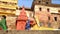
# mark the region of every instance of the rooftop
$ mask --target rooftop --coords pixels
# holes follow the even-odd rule
[[[53,4],[52,5],[51,0],[34,0],[34,5],[43,5],[53,7],[60,7],[60,4]]]

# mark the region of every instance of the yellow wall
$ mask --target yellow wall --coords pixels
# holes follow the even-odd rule
[[[0,8],[4,8],[11,9],[16,9],[16,6],[12,6],[4,5],[0,5]]]
[[[1,2],[0,3],[0,15],[6,15],[11,14],[15,14],[16,11],[12,11],[14,9],[15,10],[16,10],[17,4],[17,0],[0,0]],[[6,9],[12,9],[12,10],[4,10]],[[3,2],[8,2],[6,3],[1,3]],[[4,9],[2,9],[1,11],[1,8],[6,8]]]
[[[4,1],[0,2],[0,8],[16,9],[17,6],[17,4],[10,4],[9,2],[8,3],[2,3]],[[12,2],[12,0],[11,1]],[[15,1],[13,3],[14,3]],[[1,1],[1,0],[0,0]],[[6,0],[5,1],[6,1]],[[8,1],[8,0],[7,0]],[[10,0],[9,0],[10,1]]]
[[[18,0],[0,0],[1,1],[6,2],[17,3]]]

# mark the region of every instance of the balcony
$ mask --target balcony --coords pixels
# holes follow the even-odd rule
[[[17,3],[18,0],[0,0],[0,1],[5,2]]]
[[[0,15],[15,15],[15,11],[7,10],[1,10],[0,8]]]
[[[13,4],[10,4],[0,3],[0,8],[7,8],[12,9],[16,9],[17,5]]]

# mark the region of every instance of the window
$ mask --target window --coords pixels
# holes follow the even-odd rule
[[[41,3],[41,1],[38,2]]]
[[[48,4],[48,2],[45,3]]]
[[[50,20],[50,17],[48,17],[48,20]]]
[[[50,11],[48,7],[47,9],[48,13]]]
[[[39,8],[40,11],[43,9]]]
[[[57,11],[60,13],[60,10]]]
[[[18,7],[15,8],[18,9]]]
[[[59,11],[60,13],[60,10],[58,10]]]
[[[57,17],[54,17],[55,21],[57,21]]]

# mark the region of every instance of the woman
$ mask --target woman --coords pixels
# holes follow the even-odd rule
[[[3,30],[7,30],[6,21],[6,16],[3,15],[1,21],[0,22],[0,26],[1,26]]]

